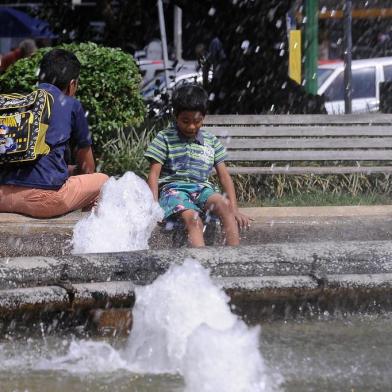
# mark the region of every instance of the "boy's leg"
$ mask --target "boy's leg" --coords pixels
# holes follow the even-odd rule
[[[169,219],[177,217],[181,218],[185,226],[187,232],[189,245],[193,247],[199,247],[204,246],[203,229],[203,224],[199,215],[200,209],[194,202],[191,195],[193,187],[182,184],[173,183],[163,188],[160,195],[159,202],[165,213],[165,219]]]
[[[57,207],[57,211],[63,210],[60,215],[65,213],[83,208],[90,208],[97,202],[102,188],[105,183],[109,178],[106,174],[100,173],[93,173],[89,174],[79,175],[70,177],[58,192],[61,201],[59,206]]]
[[[208,211],[219,217],[222,223],[225,232],[226,238],[226,244],[231,246],[235,246],[239,245],[239,232],[238,225],[235,219],[234,215],[231,210],[227,199],[222,195],[218,193],[215,193],[209,196],[204,206],[204,211]]]
[[[83,175],[70,177],[62,187],[58,190],[48,190],[22,187],[18,186],[0,186],[0,193],[1,197],[0,206],[0,212],[10,212],[23,214],[38,218],[49,218],[61,215],[93,204],[97,199],[103,185],[108,179],[107,175],[100,173],[94,173]]]
[[[188,236],[188,242],[191,247],[201,247],[205,246],[203,234],[203,223],[197,211],[190,209],[180,212],[179,214],[186,228]]]
[[[57,205],[57,190],[48,190],[9,185],[4,185],[0,187],[0,212],[17,213],[30,216],[36,218],[50,218],[54,216],[49,213],[48,206]]]

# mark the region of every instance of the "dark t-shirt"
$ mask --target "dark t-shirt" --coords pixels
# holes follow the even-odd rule
[[[50,84],[44,83],[39,85],[40,88],[45,90],[52,94],[54,99],[50,121],[46,136],[46,142],[50,147],[50,153],[42,157],[31,164],[6,168],[0,168],[0,184],[5,185],[15,185],[43,189],[58,189],[64,184],[68,177],[68,170],[64,155],[70,139],[72,139],[74,147],[83,148],[90,146],[92,142],[85,113],[81,104],[77,99],[65,95],[56,87]]]

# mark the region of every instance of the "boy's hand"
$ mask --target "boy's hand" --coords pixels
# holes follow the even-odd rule
[[[68,176],[72,176],[77,175],[77,165],[67,165],[68,171]]]
[[[254,219],[249,217],[238,210],[234,212],[234,215],[240,229],[249,229],[251,221],[254,221]]]

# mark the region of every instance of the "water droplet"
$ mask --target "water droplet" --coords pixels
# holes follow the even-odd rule
[[[250,42],[249,40],[244,40],[241,44],[241,49],[245,51],[249,48]]]
[[[208,12],[209,17],[210,16],[214,16],[216,12],[216,9],[213,7],[211,7]]]

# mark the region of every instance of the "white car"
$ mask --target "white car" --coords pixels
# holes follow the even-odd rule
[[[377,58],[362,60],[352,60],[352,113],[379,111],[380,93],[380,88],[379,84],[384,81],[392,81],[392,57],[386,57],[382,58]],[[319,65],[318,70],[318,95],[324,95],[326,103],[325,105],[328,114],[344,114],[345,110],[344,106],[344,63],[341,61],[327,64]]]
[[[154,78],[157,74],[161,72],[165,69],[163,60],[159,59],[157,60],[153,60],[141,59],[136,61],[139,67],[142,78],[143,76],[142,86]],[[172,67],[173,62],[171,61],[170,61],[168,66]]]
[[[169,72],[169,89],[172,90],[177,87],[183,84],[190,83],[195,83],[202,84],[202,74],[196,70],[194,66],[190,66],[190,68],[182,68],[176,72],[172,71]],[[157,73],[155,77],[143,86],[141,90],[141,94],[146,101],[153,100],[160,100],[160,94],[167,92],[167,89],[165,75],[163,71]]]

